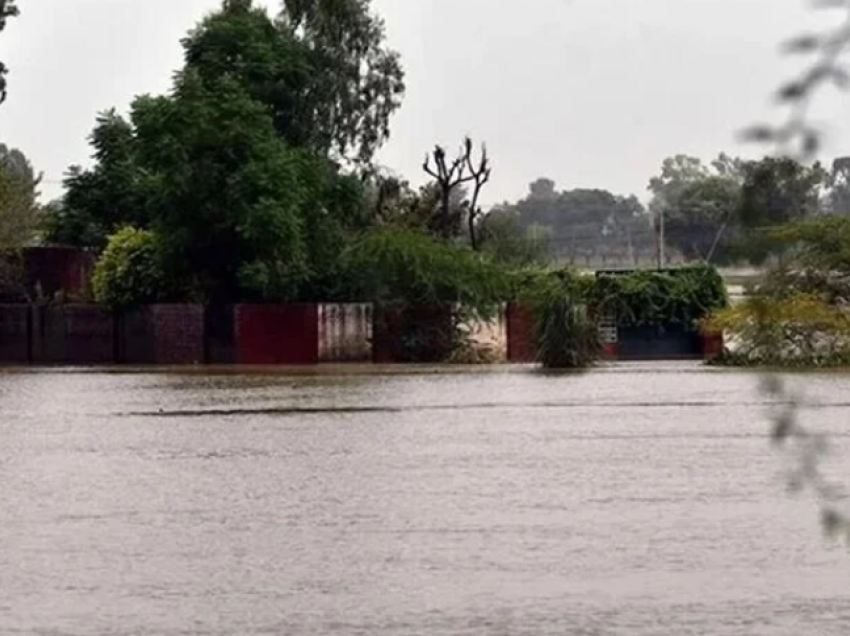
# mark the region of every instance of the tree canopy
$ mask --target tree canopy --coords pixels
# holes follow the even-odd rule
[[[225,0],[220,11],[209,16],[184,39],[185,72],[195,72],[205,81],[228,74],[238,79],[252,97],[269,107],[276,131],[292,145],[309,147],[338,157],[368,164],[376,151],[389,136],[389,120],[400,105],[404,90],[404,75],[398,54],[385,46],[385,24],[371,9],[369,0],[285,0],[282,11],[276,20],[251,0]]]
[[[379,104],[387,95],[373,88],[365,93],[352,94],[360,80],[349,74],[348,81],[325,87],[323,83],[345,64],[361,64],[363,74],[378,73],[371,65],[381,59],[384,73],[398,76],[391,93],[398,98],[402,87],[397,58],[382,48],[383,26],[363,2],[343,6],[333,20],[338,28],[366,30],[354,39],[335,43],[324,31],[332,4],[287,6],[277,22],[248,0],[225,0],[220,11],[209,16],[184,40],[185,60],[168,95],[137,97],[127,119],[110,110],[101,115],[90,138],[96,163],[88,170],[73,166],[67,175],[64,204],[53,211],[46,225],[49,240],[101,251],[112,234],[126,225],[153,230],[160,236],[167,270],[208,301],[257,298],[282,300],[339,294],[340,258],[347,235],[361,230],[367,222],[362,184],[356,176],[343,174],[331,155],[342,156],[354,144],[361,160],[387,137],[370,129],[385,126],[393,108]],[[333,128],[332,139],[321,136]]]
[[[41,177],[36,174],[29,160],[21,151],[0,144],[0,251],[4,254],[17,251],[36,241],[39,218],[38,187]]]
[[[651,246],[649,227],[644,207],[634,195],[621,196],[602,189],[576,189],[558,192],[554,180],[542,178],[530,184],[528,196],[513,205],[502,208],[515,210],[519,225],[525,234],[547,245],[547,252],[552,257],[573,262],[606,262],[610,259],[633,264],[639,252],[646,252]]]

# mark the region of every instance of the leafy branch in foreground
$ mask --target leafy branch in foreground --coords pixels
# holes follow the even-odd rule
[[[19,10],[15,3],[17,0],[0,0],[0,33],[5,29],[8,18],[18,16]],[[6,81],[5,77],[7,70],[4,64],[0,61],[0,105],[4,102],[7,96],[6,85]]]
[[[786,53],[814,56],[814,60],[799,77],[779,89],[776,99],[790,108],[789,118],[780,126],[756,125],[744,131],[744,138],[760,143],[774,144],[783,154],[801,159],[811,159],[821,147],[821,132],[807,120],[814,97],[818,90],[830,85],[846,88],[850,83],[850,76],[842,62],[842,57],[850,48],[850,0],[819,0],[814,6],[842,11],[844,15],[838,26],[827,32],[818,34],[804,34],[785,43]],[[797,400],[793,399],[788,389],[779,377],[768,374],[763,377],[761,391],[786,404],[783,408],[771,414],[774,441],[782,447],[794,451],[789,455],[796,466],[792,473],[792,485],[799,490],[807,486],[815,493],[821,508],[821,521],[825,532],[832,536],[841,535],[850,543],[850,520],[836,509],[840,491],[825,481],[819,469],[820,462],[827,450],[826,441],[821,437],[812,435],[798,423]]]
[[[808,33],[796,37],[783,44],[783,51],[789,54],[814,56],[814,60],[799,76],[780,87],[776,93],[777,102],[790,108],[789,116],[783,124],[775,126],[761,124],[750,127],[743,132],[744,139],[761,143],[775,144],[785,155],[809,158],[815,155],[821,144],[822,131],[807,120],[817,90],[832,85],[844,90],[850,86],[850,75],[842,63],[842,57],[850,48],[850,0],[817,0],[812,3],[816,8],[842,10],[845,14],[839,25],[824,33]]]
[[[778,376],[764,376],[761,385],[762,392],[771,397],[774,403],[771,409],[771,418],[773,425],[771,433],[772,441],[784,454],[789,463],[788,476],[788,487],[791,492],[800,492],[807,489],[816,497],[821,509],[821,523],[827,537],[841,539],[850,547],[850,517],[840,509],[841,502],[846,499],[846,494],[841,486],[827,479],[822,470],[822,461],[829,451],[829,443],[825,436],[811,433],[799,422],[798,413],[800,397],[792,393]]]

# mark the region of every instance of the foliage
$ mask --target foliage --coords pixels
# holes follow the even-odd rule
[[[0,33],[5,29],[8,18],[18,16],[19,10],[16,4],[16,0],[0,0]],[[0,105],[4,102],[7,96],[6,81],[7,67],[0,61]]]
[[[850,275],[850,218],[839,216],[822,216],[808,219],[773,230],[773,237],[793,248],[792,257],[800,266],[828,271],[840,270]]]
[[[726,306],[728,301],[724,282],[717,270],[708,266],[700,265],[671,270],[644,270],[625,273],[602,273],[598,276],[594,293],[594,303],[602,314],[614,316],[621,327],[680,324],[689,329],[696,328],[699,321],[709,313]]]
[[[780,102],[790,107],[788,120],[779,126],[757,125],[745,131],[745,137],[752,141],[775,144],[785,154],[805,159],[813,157],[821,146],[821,131],[807,119],[816,91],[835,82],[844,86],[847,76],[843,55],[850,46],[850,0],[831,0],[817,5],[824,8],[843,9],[839,24],[825,33],[805,33],[788,42],[785,47],[790,53],[807,55],[813,60],[805,65],[800,76],[780,88],[776,95]],[[850,545],[850,518],[840,510],[845,497],[841,489],[825,480],[819,464],[828,449],[825,440],[820,436],[811,434],[798,420],[797,401],[780,378],[768,375],[763,378],[762,391],[775,402],[780,401],[788,405],[770,414],[773,440],[783,450],[787,452],[796,466],[789,476],[789,484],[796,492],[808,487],[815,496],[821,510],[821,523],[826,534],[832,538],[842,537]]]
[[[517,211],[513,209],[500,207],[492,210],[483,217],[479,222],[477,231],[480,243],[480,248],[498,261],[513,266],[526,266],[544,261],[546,253],[546,241],[535,237],[533,233],[523,229],[520,224]]]
[[[158,236],[151,231],[125,227],[116,232],[109,240],[107,247],[97,262],[92,280],[95,300],[113,309],[123,309],[157,301],[167,297],[167,277],[162,263],[161,243]]]
[[[744,179],[741,192],[741,205],[739,213],[742,224],[746,227],[777,226],[816,215],[819,209],[820,190],[827,180],[827,173],[818,162],[810,168],[788,157],[766,157],[760,161],[747,163],[744,170]]]
[[[346,255],[346,268],[358,272],[360,298],[376,302],[389,301],[404,301],[412,303],[425,303],[442,302],[457,303],[485,314],[490,314],[495,306],[507,298],[510,292],[510,276],[507,270],[487,255],[474,252],[466,247],[431,237],[423,233],[401,228],[379,228],[367,232],[351,245]]]
[[[393,109],[378,86],[357,85],[359,81],[380,82],[376,75],[399,75],[396,57],[382,48],[383,26],[368,10],[368,2],[290,3],[277,23],[249,0],[228,0],[184,40],[185,62],[168,96],[136,98],[126,121],[111,110],[100,117],[91,138],[96,162],[91,170],[72,168],[66,181],[67,193],[62,206],[53,207],[46,229],[51,241],[102,250],[108,236],[126,224],[153,230],[161,237],[163,260],[171,275],[206,301],[336,299],[348,294],[346,278],[357,274],[343,269],[341,257],[350,238],[370,224],[364,186],[356,177],[344,175],[327,153],[343,154],[355,143],[362,158],[386,137],[374,128],[384,128]],[[333,40],[340,27],[351,32],[340,41]],[[397,83],[387,89],[397,98],[400,89]],[[354,64],[360,64],[359,79],[352,74]],[[349,69],[339,77],[329,70]]]
[[[66,194],[60,205],[51,209],[45,220],[45,238],[52,243],[93,249],[99,252],[105,247],[109,236],[125,225],[149,226],[150,217],[146,204],[144,186],[146,175],[138,159],[134,125],[117,114],[116,110],[109,110],[99,115],[89,139],[94,151],[95,166],[87,171],[76,165],[70,168],[64,180]]]
[[[279,135],[294,146],[309,147],[323,154],[331,154],[367,163],[389,135],[389,119],[398,108],[404,91],[403,73],[398,54],[385,47],[385,29],[383,21],[372,12],[369,0],[285,0],[282,14],[275,21],[251,0],[224,0],[221,10],[205,19],[184,41],[186,72],[196,73],[206,81],[229,75],[241,82],[252,98],[266,105]]]
[[[341,156],[347,156],[349,149],[354,151],[352,158],[364,164],[369,162],[377,149],[389,136],[389,120],[400,105],[404,90],[404,75],[398,53],[385,46],[385,24],[371,9],[371,0],[284,0],[284,10],[278,23],[282,31],[296,37],[307,47],[312,63],[312,80],[305,97],[315,96],[307,112],[313,113],[314,129],[319,136],[318,147],[335,149]]]
[[[5,252],[17,250],[35,242],[39,220],[38,189],[41,177],[35,173],[31,163],[21,151],[0,144],[0,251]]]
[[[651,179],[648,188],[652,195],[649,210],[657,229],[664,222],[665,243],[690,260],[705,260],[711,262],[727,262],[734,259],[731,249],[736,233],[736,217],[739,205],[740,185],[742,181],[745,162],[738,158],[721,153],[708,166],[698,158],[680,154],[665,159],[662,163],[660,174]]]
[[[22,152],[0,144],[0,292],[18,295],[23,288],[23,271],[20,257],[22,249],[36,242],[41,211],[37,201],[40,175],[36,175],[30,162]]]
[[[709,262],[729,262],[733,257],[733,244],[736,216],[740,198],[740,184],[733,177],[710,175],[699,179],[685,185],[676,194],[665,214],[665,240],[689,260],[703,260]]]
[[[782,298],[794,293],[812,295],[831,305],[846,306],[850,299],[850,217],[820,216],[775,229],[769,236],[778,244],[783,245],[788,254],[786,262],[770,271],[759,289],[761,294]]]
[[[832,214],[845,215],[850,215],[850,157],[839,157],[834,160],[832,169],[827,178],[826,186],[827,188],[825,200],[823,206],[825,211]]]
[[[559,192],[551,179],[541,178],[530,184],[528,196],[512,205],[502,205],[502,209],[514,211],[524,234],[532,231],[546,236],[545,245],[549,256],[574,262],[582,260],[588,265],[593,260],[618,260],[622,262],[635,262],[640,254],[651,254],[654,240],[645,210],[639,200],[634,196],[624,197],[599,189],[581,189]]]
[[[534,319],[534,328],[538,346],[538,358],[545,369],[578,369],[587,367],[598,359],[601,349],[598,326],[591,290],[592,279],[580,277],[568,271],[555,271],[537,278],[537,284],[531,296]]]
[[[439,362],[468,354],[470,335],[464,327],[472,320],[493,318],[502,302],[510,296],[512,279],[509,271],[486,254],[477,253],[466,246],[433,237],[421,231],[395,227],[381,227],[365,231],[345,252],[345,271],[357,273],[349,283],[354,299],[374,302],[386,309],[378,315],[391,315],[393,324],[401,333],[401,350],[394,353],[396,357],[405,362]]]
[[[473,250],[478,250],[479,244],[476,229],[477,221],[482,213],[478,203],[482,187],[489,182],[492,172],[486,148],[483,144],[477,161],[473,161],[473,141],[467,136],[457,157],[449,163],[445,149],[437,144],[432,154],[426,156],[422,169],[433,178],[439,194],[439,204],[436,211],[428,221],[429,230],[436,236],[445,239],[451,239],[460,235],[464,217],[466,217],[469,241]],[[457,192],[461,192],[465,183],[472,183],[472,199],[458,207],[452,206],[452,197]]]
[[[134,104],[133,115],[141,164],[157,188],[149,200],[156,213],[152,226],[163,236],[165,257],[169,270],[191,278],[204,297],[218,302],[238,298],[288,299],[294,297],[307,272],[300,205],[307,200],[302,173],[313,167],[309,157],[289,149],[276,136],[271,119],[262,104],[252,100],[240,85],[226,76],[210,85],[196,76],[184,75],[171,98],[141,98]]]
[[[716,362],[730,365],[792,367],[816,367],[832,365],[850,360],[850,319],[845,311],[812,295],[796,292],[780,297],[765,293],[752,295],[740,303],[717,312],[705,321],[706,329],[725,332],[737,345],[734,353],[723,356]]]

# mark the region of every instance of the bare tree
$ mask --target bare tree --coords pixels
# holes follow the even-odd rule
[[[471,201],[466,204],[470,238],[473,248],[477,250],[476,221],[481,213],[478,203],[482,188],[490,180],[491,170],[488,155],[484,144],[477,162],[473,156],[474,144],[470,138],[466,137],[458,156],[449,162],[446,151],[443,147],[437,145],[432,153],[426,156],[422,169],[434,179],[439,190],[439,205],[432,226],[434,233],[444,239],[452,239],[460,233],[462,219],[461,210],[452,210],[452,195],[457,188],[467,183],[474,183]]]
[[[473,163],[472,154],[473,147],[471,139],[466,137],[464,147],[467,168],[474,184],[472,197],[468,212],[468,226],[471,246],[473,250],[478,250],[479,244],[477,237],[477,221],[482,212],[478,204],[480,193],[483,187],[490,179],[492,170],[489,163],[486,145],[482,144],[480,156],[477,164]]]

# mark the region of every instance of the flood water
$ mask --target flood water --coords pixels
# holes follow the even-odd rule
[[[768,426],[754,376],[678,364],[611,366],[583,376],[549,377],[523,369],[447,372],[319,371],[305,375],[191,372],[8,371],[0,374],[0,633],[52,635],[228,635],[499,636],[610,635],[647,636],[721,635],[844,636],[850,632],[850,554],[829,544],[820,533],[816,508],[808,497],[793,498],[783,490],[780,461],[766,439]],[[813,376],[803,381],[808,398],[820,406],[805,410],[806,424],[833,437],[836,469],[850,483],[850,376]]]

